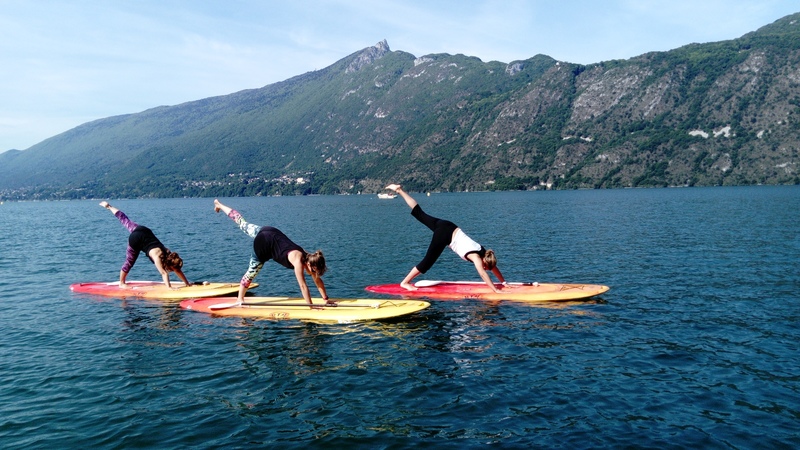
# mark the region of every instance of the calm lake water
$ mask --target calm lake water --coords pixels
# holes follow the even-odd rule
[[[472,237],[498,253],[500,268],[509,281],[578,282],[610,285],[613,289],[595,301],[535,306],[511,302],[437,301],[419,314],[391,321],[350,324],[263,321],[215,317],[180,309],[175,303],[92,297],[70,293],[68,284],[85,281],[114,281],[124,259],[127,233],[97,201],[0,204],[0,446],[4,448],[390,448],[473,448],[493,444],[506,448],[800,448],[800,186],[414,195],[429,213],[455,221]],[[424,253],[431,233],[411,217],[403,201],[364,196],[223,199],[253,223],[275,225],[308,250],[323,249],[330,265],[325,284],[333,297],[363,297],[366,284],[399,282]],[[190,281],[238,281],[246,269],[252,243],[225,215],[213,213],[212,199],[109,200],[137,222],[151,227],[166,245],[182,254]],[[270,262],[257,278],[259,295],[299,295],[292,272]],[[447,250],[425,278],[475,280],[474,268]],[[129,279],[158,279],[154,265],[141,256]]]

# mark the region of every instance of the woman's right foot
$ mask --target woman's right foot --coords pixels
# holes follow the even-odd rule
[[[215,213],[216,213],[220,212],[221,208],[221,203],[217,200],[219,199],[215,199],[214,202],[214,209]]]
[[[400,286],[405,289],[411,291],[415,291],[419,289],[415,286],[409,283],[400,283]]]
[[[107,209],[111,207],[110,206],[108,202],[104,201],[103,201],[99,203],[100,206]]]

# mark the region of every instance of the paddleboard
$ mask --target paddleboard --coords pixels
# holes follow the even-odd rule
[[[128,281],[125,289],[120,288],[118,281],[113,282],[98,282],[78,283],[70,285],[71,292],[81,293],[111,297],[128,298],[132,297],[139,298],[162,299],[169,299],[173,300],[190,298],[222,296],[239,293],[239,283],[212,283],[194,284],[187,286],[180,282],[172,282],[173,289],[169,288],[160,281]],[[250,289],[256,287],[258,283],[252,283]]]
[[[487,300],[505,300],[531,302],[577,300],[590,298],[601,294],[609,290],[609,286],[590,284],[519,283],[511,283],[500,289],[501,293],[495,293],[484,282],[456,281],[423,281],[416,282],[417,290],[413,291],[406,290],[398,284],[389,284],[366,286],[368,292],[412,298],[424,298],[440,300],[474,299]]]
[[[299,319],[341,323],[385,319],[411,314],[431,306],[428,302],[416,300],[368,299],[330,299],[336,306],[326,306],[326,302],[320,298],[311,298],[315,305],[312,310],[303,298],[279,297],[248,297],[243,304],[237,306],[237,297],[220,297],[183,300],[180,304],[181,308],[222,316],[232,316],[271,319],[276,320]]]

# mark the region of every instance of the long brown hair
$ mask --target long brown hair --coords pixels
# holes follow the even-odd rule
[[[314,254],[305,253],[304,258],[304,262],[308,263],[313,273],[317,274],[317,276],[322,276],[327,270],[326,262],[323,254],[321,250],[317,250]]]
[[[160,259],[163,266],[165,270],[170,271],[175,271],[182,268],[183,262],[177,252],[172,252],[168,249],[162,252]]]

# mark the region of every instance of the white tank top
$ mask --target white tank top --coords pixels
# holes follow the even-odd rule
[[[463,259],[467,261],[466,254],[473,252],[480,252],[481,248],[481,245],[474,241],[459,228],[455,232],[449,247]]]

